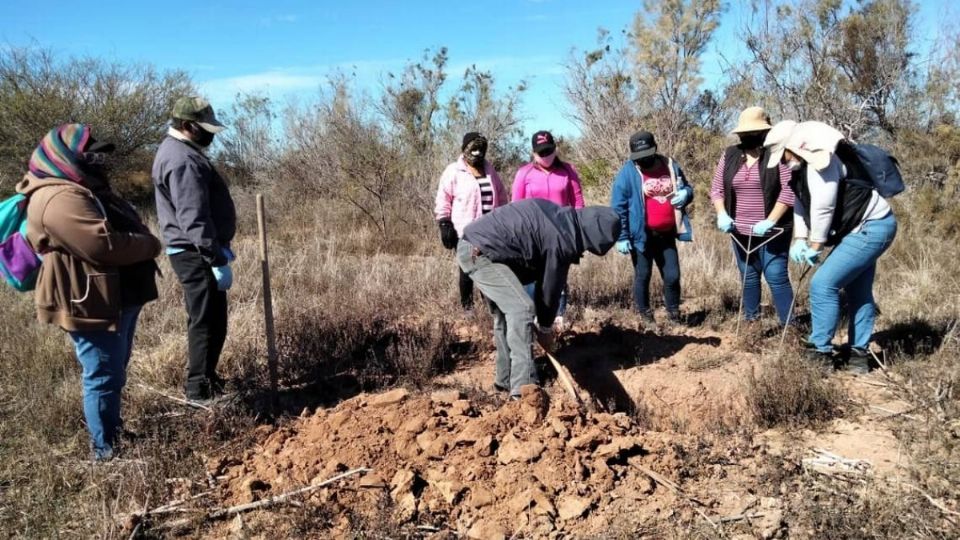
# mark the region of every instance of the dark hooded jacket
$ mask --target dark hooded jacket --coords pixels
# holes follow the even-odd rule
[[[526,199],[498,208],[465,227],[463,238],[493,262],[507,265],[523,284],[536,283],[535,301],[538,323],[545,326],[551,326],[558,310],[561,293],[566,283],[569,266],[578,263],[585,251],[603,256],[615,243],[620,233],[621,224],[618,214],[610,207],[592,206],[577,210],[540,199]]]

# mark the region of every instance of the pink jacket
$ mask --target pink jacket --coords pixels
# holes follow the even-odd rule
[[[545,199],[561,206],[571,206],[578,209],[585,207],[580,181],[576,171],[572,164],[563,161],[561,166],[555,165],[548,170],[544,170],[532,163],[528,163],[520,168],[515,177],[512,190],[512,201],[534,198]]]
[[[437,220],[450,219],[458,233],[462,236],[464,227],[482,215],[481,194],[479,183],[470,171],[461,156],[457,161],[448,165],[441,176],[435,202],[435,216]],[[485,174],[490,178],[493,189],[493,208],[503,206],[509,202],[505,188],[495,169],[489,162],[485,162]]]

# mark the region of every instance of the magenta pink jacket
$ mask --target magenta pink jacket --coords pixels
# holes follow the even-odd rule
[[[470,171],[461,156],[457,161],[447,166],[441,176],[435,202],[435,214],[436,220],[450,219],[458,233],[462,236],[464,227],[482,215],[480,184]],[[509,202],[505,188],[495,169],[489,162],[485,162],[485,174],[490,178],[493,189],[493,208],[505,205]]]
[[[549,170],[545,170],[533,163],[528,163],[520,168],[515,177],[512,190],[512,201],[534,198],[541,198],[562,206],[571,206],[578,209],[585,207],[580,181],[576,171],[572,164],[563,161],[560,165],[555,164]]]

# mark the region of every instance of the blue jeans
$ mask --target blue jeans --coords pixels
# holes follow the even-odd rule
[[[868,347],[872,335],[876,312],[873,294],[873,285],[876,269],[876,261],[891,245],[897,233],[897,223],[892,213],[883,218],[865,222],[860,231],[846,235],[818,268],[811,281],[809,292],[812,318],[812,331],[808,341],[821,352],[832,351],[832,342],[840,315],[840,289],[844,289],[847,297],[849,317],[849,346],[864,349]]]
[[[793,302],[793,291],[789,280],[788,267],[789,234],[782,234],[747,256],[744,250],[735,241],[731,242],[743,283],[743,303],[746,320],[758,320],[761,294],[761,274],[765,278],[770,289],[781,324],[786,324],[790,309]],[[761,237],[750,237],[743,235],[736,236],[745,247],[754,247],[761,244],[765,239]]]
[[[567,286],[565,283],[559,300],[559,304],[556,316],[561,318],[564,314],[567,306]],[[525,291],[532,300],[535,294],[535,289],[536,283],[530,283],[523,286]]]
[[[126,371],[131,353],[137,320],[142,306],[127,307],[122,311],[118,330],[75,331],[69,333],[74,343],[77,357],[82,369],[83,404],[85,417],[96,459],[109,459],[113,454],[113,447],[122,424],[121,413],[121,392],[126,382]]]

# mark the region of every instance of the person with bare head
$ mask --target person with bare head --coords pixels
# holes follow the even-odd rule
[[[233,278],[229,264],[235,257],[229,246],[237,229],[235,207],[226,183],[204,152],[224,126],[217,120],[210,102],[198,97],[184,97],[177,100],[172,111],[171,127],[158,149],[152,171],[159,225],[171,264],[183,288],[188,318],[188,364],[185,393],[189,400],[208,401],[223,390],[224,380],[215,372],[227,335],[227,290],[231,287]]]
[[[780,322],[783,326],[791,320],[790,311],[793,301],[793,293],[788,274],[788,252],[792,222],[790,211],[794,203],[794,193],[789,189],[790,171],[784,166],[766,168],[768,151],[763,144],[765,136],[772,127],[767,113],[760,107],[749,107],[743,111],[733,132],[739,139],[739,143],[727,148],[717,164],[711,185],[711,198],[717,214],[717,228],[732,235],[732,246],[743,281],[742,299],[745,319],[749,321],[758,320],[760,315],[761,275],[765,278],[770,289]]]
[[[442,245],[448,249],[455,249],[459,238],[467,225],[496,208],[509,202],[505,188],[493,164],[486,159],[488,148],[488,139],[478,132],[467,132],[462,139],[461,154],[455,162],[448,165],[441,176],[435,200],[435,217],[439,227]],[[472,314],[474,302],[473,293],[474,289],[472,280],[460,269],[458,281],[461,307],[467,315]]]

